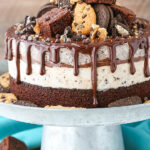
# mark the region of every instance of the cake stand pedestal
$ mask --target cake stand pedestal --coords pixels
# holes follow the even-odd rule
[[[144,104],[132,106],[112,108],[85,109],[52,109],[36,108],[20,106],[8,104],[0,103],[0,115],[8,118],[23,122],[36,124],[40,125],[44,125],[44,128],[42,144],[42,150],[124,150],[123,138],[122,137],[121,129],[119,125],[122,124],[140,121],[145,120],[150,118],[150,104]]]
[[[124,150],[124,146],[122,134],[120,125],[123,124],[135,122],[150,119],[150,104],[145,104],[130,106],[111,108],[84,109],[47,109],[41,108],[20,106],[2,103],[0,103],[0,116],[2,116],[18,121],[35,124],[42,125],[44,126],[43,138],[42,143],[42,150]],[[6,61],[0,61],[0,74],[7,72],[7,65]]]
[[[43,135],[42,150],[124,150],[124,146],[122,136],[121,130],[120,126],[111,126],[91,127],[59,127],[45,126],[44,129]]]

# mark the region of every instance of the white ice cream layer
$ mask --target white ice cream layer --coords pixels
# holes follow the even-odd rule
[[[43,76],[40,75],[40,65],[38,64],[32,64],[32,74],[27,76],[26,71],[26,63],[21,60],[20,64],[21,80],[21,81],[35,85],[41,86],[44,87],[61,88],[72,89],[92,89],[91,76],[91,68],[80,68],[79,70],[79,74],[78,76],[74,76],[73,71],[74,73],[74,68],[55,67],[49,68],[51,67],[46,67],[46,74]],[[126,87],[139,83],[149,80],[150,78],[146,78],[144,75],[144,69],[143,71],[144,65],[144,61],[138,61],[140,62],[135,62],[136,73],[133,75],[130,74],[130,64],[127,63],[118,65],[115,73],[110,72],[110,66],[98,67],[97,72],[98,70],[98,81],[97,83],[98,87],[98,91],[102,91],[114,88],[115,89],[116,89],[120,87]],[[17,75],[15,59],[14,60],[9,62],[9,71],[10,75],[15,79]]]

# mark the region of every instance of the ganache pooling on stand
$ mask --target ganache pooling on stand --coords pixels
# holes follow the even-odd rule
[[[122,6],[117,2],[113,0],[86,0],[82,1],[74,0],[66,1],[68,0],[61,0],[57,1],[51,1],[47,5],[42,6],[36,17],[27,16],[23,24],[21,23],[15,25],[9,29],[6,34],[6,59],[8,59],[10,64],[9,68],[12,67],[14,60],[16,67],[16,77],[10,72],[12,86],[17,87],[10,90],[22,99],[26,95],[25,100],[30,100],[30,94],[32,94],[25,90],[26,94],[22,92],[15,88],[22,87],[30,87],[30,83],[26,83],[21,80],[21,76],[24,76],[24,81],[26,76],[32,76],[34,72],[33,64],[37,63],[32,53],[33,47],[37,50],[40,58],[39,66],[40,64],[39,74],[42,76],[47,76],[46,67],[48,63],[50,68],[60,67],[73,68],[74,70],[74,76],[77,77],[80,75],[80,68],[91,68],[92,98],[89,89],[85,91],[81,89],[87,96],[84,101],[83,94],[80,101],[76,100],[80,98],[80,88],[76,89],[72,87],[70,96],[65,94],[61,102],[57,102],[54,97],[48,101],[49,97],[44,102],[43,95],[47,96],[45,91],[49,92],[49,90],[56,90],[55,94],[60,91],[55,87],[39,86],[37,87],[44,91],[41,95],[41,101],[36,98],[34,102],[33,98],[32,101],[40,106],[49,105],[56,105],[81,107],[85,107],[89,108],[94,107],[107,107],[107,105],[116,100],[109,97],[109,100],[105,102],[105,91],[108,90],[112,91],[112,88],[103,90],[101,91],[97,90],[98,86],[98,73],[100,79],[103,75],[103,72],[98,72],[99,67],[110,66],[110,70],[114,75],[119,65],[129,63],[130,65],[130,74],[134,75],[136,72],[135,62],[142,60],[144,60],[144,65],[143,65],[145,78],[150,77],[149,66],[149,47],[150,23],[146,20],[136,17],[135,13],[128,9]],[[123,46],[128,43],[129,52],[125,54],[129,56],[127,60],[118,60],[117,51],[117,46]],[[73,63],[72,65],[62,62],[60,57],[62,49],[68,49],[71,53],[68,52],[72,58]],[[98,53],[105,46],[109,51],[108,58],[98,61]],[[21,72],[22,59],[26,64],[26,75]],[[135,57],[136,54],[139,49],[144,49],[144,55]],[[86,63],[79,63],[81,54],[86,56]],[[23,57],[21,53],[21,49],[24,49],[25,53]],[[93,98],[92,103],[85,101]],[[124,96],[118,94],[118,98],[124,98]],[[112,94],[117,95],[115,89]],[[133,97],[136,93],[129,93]],[[22,48],[21,43],[24,43],[24,48]],[[46,62],[47,55],[50,59]],[[64,89],[65,93],[65,88],[60,86],[60,89]],[[77,97],[73,98],[76,94],[74,93],[78,93]],[[73,93],[73,89],[78,90]],[[54,78],[57,82],[60,80]],[[101,54],[105,54],[104,50]],[[16,83],[12,80],[16,79]],[[70,100],[66,102],[68,97]],[[90,60],[87,59],[89,55]],[[148,80],[144,78],[145,82]],[[33,88],[31,84],[31,86],[31,91]],[[102,91],[102,99],[100,93],[101,93]],[[105,79],[107,84],[107,79]],[[71,101],[75,100],[75,102]]]

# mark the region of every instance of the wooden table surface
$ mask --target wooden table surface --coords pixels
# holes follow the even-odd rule
[[[23,20],[26,15],[36,15],[36,13],[42,4],[44,4],[50,0],[47,0],[10,0],[0,0],[0,15],[1,13],[0,22],[0,60],[3,56],[4,52],[4,35],[7,28],[14,24]],[[150,20],[150,15],[149,11],[150,5],[150,0],[117,0],[121,3],[120,4],[127,6],[136,12],[138,17],[143,17]]]

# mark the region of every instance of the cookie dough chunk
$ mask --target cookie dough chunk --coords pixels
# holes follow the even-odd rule
[[[91,29],[90,36],[91,40],[94,40],[96,37],[101,40],[105,40],[107,37],[107,30],[104,28],[100,28],[100,26],[98,25],[93,24]]]
[[[120,6],[116,5],[111,5],[111,7],[115,13],[117,13],[123,15],[130,26],[132,23],[133,23],[136,17],[136,14],[131,10],[125,7]]]
[[[0,92],[9,92],[10,86],[10,82],[9,73],[8,72],[6,73],[1,76],[0,77]]]
[[[84,3],[77,3],[76,8],[75,6],[74,16],[74,20],[72,26],[73,33],[74,32],[78,33],[80,32],[85,35],[88,35],[90,32],[92,25],[92,24],[96,24],[96,15],[94,9],[90,6],[92,5],[87,5],[87,4],[83,2]]]
[[[58,8],[54,8],[50,11],[49,11],[41,17],[36,20],[37,23],[40,28],[41,34],[47,37],[55,37],[56,34],[61,34],[63,33],[65,28],[71,24],[71,14],[69,10],[67,9]]]
[[[16,96],[14,94],[10,93],[0,93],[0,102],[8,103],[9,104],[13,104],[17,102],[18,100]]]
[[[93,6],[97,16],[97,24],[102,28],[106,28],[107,29],[109,24],[110,18],[110,14],[108,9],[106,5],[100,4],[96,4]]]
[[[115,1],[117,0],[84,0],[86,3],[91,4],[89,3],[94,3],[107,4],[115,4]]]

